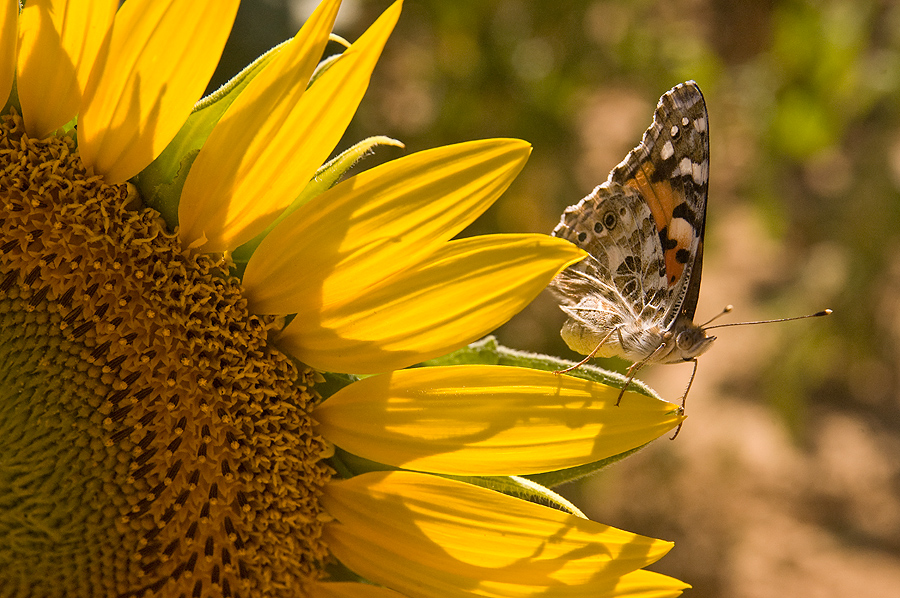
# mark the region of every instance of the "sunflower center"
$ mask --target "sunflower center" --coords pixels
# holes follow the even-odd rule
[[[266,341],[275,320],[249,315],[238,279],[229,276],[227,265],[183,249],[154,211],[144,208],[132,185],[109,186],[85,171],[71,136],[29,139],[15,113],[0,121],[0,556],[0,584],[6,595],[79,596],[244,596],[295,595],[321,571],[325,550],[320,539],[322,513],[317,499],[331,471],[322,461],[326,444],[312,432],[313,371],[299,369]]]

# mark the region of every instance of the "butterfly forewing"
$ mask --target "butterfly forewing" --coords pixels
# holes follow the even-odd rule
[[[668,326],[680,312],[690,318],[694,315],[699,289],[708,187],[709,157],[708,119],[704,98],[694,82],[687,82],[673,88],[661,98],[655,112],[653,123],[644,134],[642,141],[610,174],[609,181],[636,188],[652,213],[664,254],[667,285],[672,291],[673,300],[668,304],[664,322]]]

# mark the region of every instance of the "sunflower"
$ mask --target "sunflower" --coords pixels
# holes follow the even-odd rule
[[[529,144],[515,140],[480,140],[412,154],[337,182],[353,163],[387,138],[367,139],[325,164],[353,115],[401,9],[397,2],[338,56],[321,61],[340,2],[325,0],[293,39],[268,53],[219,91],[198,103],[235,19],[238,0],[126,0],[29,0],[21,11],[17,0],[3,0],[0,10],[0,99],[10,97],[0,117],[0,581],[4,596],[527,596],[676,596],[686,584],[643,569],[669,551],[672,544],[597,524],[525,475],[540,474],[557,481],[633,450],[678,425],[683,417],[677,407],[632,391],[618,408],[613,386],[527,368],[485,364],[414,366],[460,349],[514,315],[561,270],[584,256],[566,242],[539,235],[498,235],[453,239],[504,191],[529,157]]]

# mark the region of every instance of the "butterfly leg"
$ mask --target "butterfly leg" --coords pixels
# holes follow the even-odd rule
[[[661,343],[650,355],[639,361],[632,364],[626,372],[626,379],[624,384],[621,389],[616,402],[617,407],[620,403],[623,395],[638,371],[645,365],[653,360],[655,356],[667,347],[666,343]],[[623,342],[620,335],[620,342]]]
[[[595,356],[595,355],[602,346],[617,329],[612,330],[598,342],[594,349],[582,360],[574,365],[562,370],[557,370],[552,373],[559,375],[566,373],[576,369],[582,366]]]
[[[684,410],[686,402],[686,398],[691,387],[697,370],[698,365],[698,361],[696,358],[691,360],[694,365],[690,379],[682,398],[682,410]],[[672,437],[670,437],[670,440],[674,440],[679,433],[684,423],[680,423]]]
[[[618,407],[626,390],[634,378],[638,370],[646,364],[646,360],[641,360],[640,362],[636,362],[631,365],[626,372],[626,379],[624,384],[621,389],[615,404]]]

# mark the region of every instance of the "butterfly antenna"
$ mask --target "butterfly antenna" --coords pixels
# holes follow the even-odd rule
[[[718,314],[713,317],[699,327],[705,329],[709,324],[723,316],[729,313],[733,310],[733,306],[729,304],[725,306],[723,310]]]
[[[707,330],[724,327],[735,326],[751,325],[772,323],[789,321],[826,316],[832,313],[832,309],[826,309],[815,313],[794,317],[766,320],[755,321],[720,324],[706,328],[704,324],[704,330]]]

